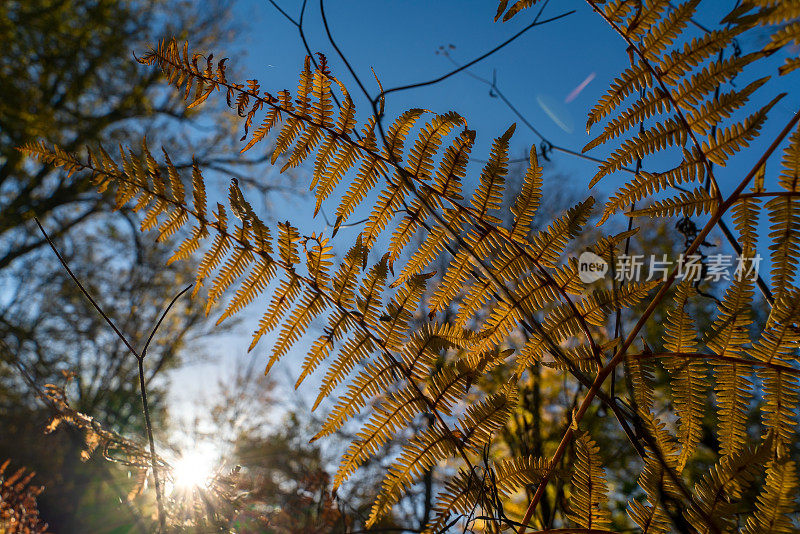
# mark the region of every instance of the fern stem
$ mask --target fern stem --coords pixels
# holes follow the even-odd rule
[[[137,358],[138,374],[141,398],[149,447],[150,451],[151,465],[153,472],[154,484],[155,488],[160,531],[164,532],[166,528],[166,517],[163,500],[161,482],[158,475],[158,471],[155,453],[155,447],[147,395],[147,391],[144,377],[143,358]]]
[[[166,527],[166,519],[160,482],[158,475],[158,468],[146,391],[146,386],[144,376],[143,363],[147,345],[145,345],[145,350],[140,354],[135,350],[127,339],[77,278],[61,255],[37,218],[33,217],[37,225],[60,262],[76,285],[96,310],[103,318],[137,360],[140,389],[146,428],[149,443],[151,467],[153,471],[154,485],[155,487],[160,530],[164,531]],[[147,342],[148,344],[163,319],[163,315],[156,325]]]

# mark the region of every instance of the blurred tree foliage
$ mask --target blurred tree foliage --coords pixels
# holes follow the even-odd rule
[[[165,268],[165,249],[138,235],[139,216],[128,210],[111,214],[109,199],[92,193],[87,173],[66,173],[25,159],[16,148],[32,140],[45,139],[79,151],[86,145],[102,143],[110,149],[145,135],[152,144],[174,147],[175,164],[189,165],[193,157],[244,182],[265,156],[235,163],[229,122],[220,116],[197,120],[174,91],[167,89],[157,72],[140,67],[131,56],[165,35],[190,35],[213,47],[223,47],[231,30],[226,1],[203,2],[202,9],[184,0],[14,0],[0,3],[0,161],[0,339],[4,342],[0,364],[0,461],[6,458],[37,471],[37,481],[47,489],[39,498],[43,518],[55,532],[105,532],[146,522],[134,508],[119,504],[131,485],[126,475],[96,459],[80,462],[81,438],[66,428],[46,437],[42,432],[50,416],[10,363],[22,364],[38,384],[63,383],[62,371],[75,373],[69,389],[75,409],[100,419],[115,431],[139,437],[143,431],[136,362],[65,274],[32,219],[38,216],[74,271],[134,345],[141,348],[165,304],[191,281],[192,265],[176,264]],[[182,347],[202,331],[203,315],[184,301],[173,310],[150,349],[145,365],[152,412],[160,432],[165,432],[164,382],[158,374],[177,365]]]

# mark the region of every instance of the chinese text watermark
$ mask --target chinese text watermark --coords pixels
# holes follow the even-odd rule
[[[602,257],[588,251],[581,254],[578,260],[578,277],[585,283],[590,283],[603,278],[608,274],[618,281],[637,281],[666,280],[672,271],[677,269],[677,279],[692,282],[730,280],[737,278],[755,280],[758,276],[758,270],[762,259],[760,255],[744,257],[722,254],[713,254],[706,256],[697,254],[679,255],[677,260],[670,260],[666,254],[658,255],[645,255],[641,254],[623,255],[616,258],[613,270]]]

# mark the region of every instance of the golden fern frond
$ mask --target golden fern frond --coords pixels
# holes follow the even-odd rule
[[[534,236],[530,245],[530,253],[537,262],[546,267],[554,268],[564,249],[569,241],[579,236],[591,213],[595,200],[591,196],[568,210],[563,216],[557,219],[545,230],[541,231]]]
[[[282,223],[278,223],[278,245],[280,257],[286,264],[291,265],[297,264],[300,260],[298,244],[300,241],[299,231],[288,222]]]
[[[771,272],[771,279],[773,290],[778,298],[791,287],[797,271],[800,254],[800,203],[796,197],[787,195],[773,197],[766,204],[770,221],[770,231],[769,235],[772,241],[770,245],[772,267]],[[784,152],[782,163],[782,173],[779,178],[779,184],[784,191],[791,193],[800,192],[800,127],[790,136],[790,142]]]
[[[439,425],[435,425],[412,439],[404,448],[400,455],[389,468],[388,472],[381,485],[381,490],[371,510],[369,518],[366,523],[367,528],[373,526],[381,517],[385,516],[398,501],[404,492],[414,481],[435,464],[452,456],[456,451],[456,444],[453,437],[449,431],[442,429]]]
[[[218,324],[244,308],[266,289],[270,282],[277,273],[277,266],[275,262],[270,259],[260,258],[253,267],[250,273],[239,288],[223,313],[220,317],[217,323]]]
[[[319,389],[318,395],[313,405],[312,409],[316,409],[323,400],[330,396],[336,386],[342,382],[352,371],[359,364],[366,361],[372,352],[376,350],[376,347],[372,337],[368,334],[364,332],[358,332],[357,334],[346,341],[340,351],[334,362],[330,365]]]
[[[20,150],[24,153],[37,159],[42,162],[63,168],[70,177],[75,171],[87,168],[75,155],[63,149],[57,145],[50,147],[43,141],[38,141],[26,143]],[[104,164],[111,159],[103,159]],[[113,170],[117,170],[116,163]]]
[[[565,371],[570,371],[573,369],[577,369],[585,373],[590,373],[597,370],[597,357],[589,346],[583,344],[562,350],[554,355],[554,361],[541,361],[542,365],[554,369]],[[533,359],[538,359],[541,351],[527,346],[522,349],[525,353],[518,364],[517,372],[521,373],[525,367],[527,367]]]
[[[432,507],[433,518],[427,527],[425,532],[443,532],[454,514],[460,516],[468,513],[484,500],[488,490],[485,477],[475,469],[467,469],[461,468],[455,475],[445,482],[444,486],[438,494]]]
[[[277,339],[274,345],[273,352],[267,364],[266,372],[285,354],[304,333],[313,319],[320,315],[324,311],[327,306],[322,294],[318,289],[312,288],[308,288],[305,292],[291,316],[286,320],[281,328]]]
[[[701,534],[709,534],[714,531],[727,532],[736,529],[735,516],[738,502],[747,486],[751,484],[761,471],[771,448],[768,443],[763,443],[756,447],[748,447],[731,455],[725,456],[695,485],[695,492],[700,510],[690,507],[686,512],[686,516],[692,526]]]
[[[669,172],[652,174],[646,171],[639,171],[633,180],[615,193],[607,202],[600,220],[597,224],[602,224],[611,216],[630,205],[669,187],[696,180],[704,176],[703,171],[704,167],[698,160],[697,164],[685,167],[687,172]]]
[[[407,210],[409,214],[404,216],[402,220],[397,226],[392,235],[389,245],[389,261],[390,265],[394,264],[417,231],[423,221],[428,217],[429,213],[421,200],[417,198],[413,200]]]
[[[800,388],[797,377],[779,369],[769,368],[759,368],[756,374],[762,383],[764,403],[761,409],[764,426],[775,433],[774,443],[778,454],[783,454],[783,448],[794,442],[796,437],[798,394]]]
[[[649,60],[654,61],[669,47],[672,46],[675,41],[689,22],[694,14],[699,3],[699,0],[690,0],[679,5],[659,23],[655,27],[643,28],[644,37],[642,40],[642,51]],[[665,7],[666,2],[662,2],[660,8]]]
[[[261,318],[257,329],[254,333],[248,351],[252,350],[264,334],[272,330],[279,324],[282,317],[291,307],[302,289],[299,280],[295,275],[282,280],[276,289],[271,302],[266,313]]]
[[[322,236],[317,236],[315,232],[312,235],[305,239],[306,267],[315,287],[327,291],[330,280],[329,270],[333,264],[333,247],[329,243],[329,239]],[[307,245],[311,243],[311,248]]]
[[[386,347],[397,350],[401,349],[409,324],[413,317],[413,313],[418,307],[426,286],[426,281],[432,277],[434,273],[423,275],[417,275],[403,285],[387,305],[383,316],[380,321],[378,332]]]
[[[211,308],[222,295],[233,283],[241,278],[249,266],[254,260],[254,256],[252,252],[245,248],[235,247],[233,252],[220,270],[213,282],[208,292],[205,311],[207,315]]]
[[[779,363],[797,358],[797,350],[800,345],[800,332],[797,327],[800,310],[800,289],[794,288],[784,293],[775,301],[766,326],[759,339],[748,348],[747,352],[755,359],[767,363]],[[779,368],[765,367],[757,370],[757,376],[762,383],[764,404],[761,409],[763,422],[766,428],[773,431],[775,447],[778,453],[782,453],[782,447],[793,442],[795,434],[798,387],[797,376],[787,373]]]
[[[505,177],[508,171],[508,153],[509,141],[515,130],[515,125],[511,125],[504,134],[496,139],[493,143],[488,161],[482,171],[478,187],[471,200],[471,204],[477,211],[477,219],[488,224],[499,225],[501,220],[489,213],[498,210],[501,204],[505,185]]]
[[[740,199],[732,206],[731,211],[735,227],[740,236],[740,242],[745,250],[751,251],[755,250],[757,238],[756,228],[760,211],[760,199],[752,197],[745,197]]]
[[[387,260],[387,255],[384,255],[381,260],[374,265],[368,272],[359,289],[359,294],[356,298],[356,308],[363,318],[363,322],[373,328],[376,328],[377,324],[378,310],[381,303],[380,296],[385,286],[388,273]]]
[[[470,253],[462,248],[455,256],[448,266],[442,279],[428,304],[432,314],[438,312],[449,306],[458,293],[462,290],[473,267]]]
[[[652,363],[646,359],[633,357],[626,357],[626,374],[630,379],[632,389],[634,406],[639,413],[649,413],[653,406],[654,398],[653,394],[654,384],[654,377],[652,369]]]
[[[648,431],[653,437],[654,447],[647,446],[643,469],[639,477],[639,485],[644,491],[648,502],[633,500],[629,501],[627,512],[630,517],[642,530],[646,534],[664,534],[671,531],[671,522],[664,505],[666,498],[679,501],[681,496],[679,489],[667,473],[668,469],[675,470],[677,466],[677,459],[679,455],[679,448],[666,429],[664,423],[654,417],[648,412],[640,412]]]
[[[668,0],[651,0],[648,2],[642,3],[638,5],[626,22],[626,34],[631,37],[640,39],[652,33],[659,34],[661,29],[653,27],[658,21],[661,16],[663,11],[671,5]],[[666,25],[668,30],[670,25]]]
[[[301,367],[301,371],[295,384],[295,389],[299,388],[302,383],[330,354],[334,347],[335,342],[341,339],[348,331],[352,329],[355,325],[350,316],[340,310],[335,310],[331,315],[327,326],[325,327],[323,335],[318,337],[311,346],[305,358]]]
[[[655,83],[651,72],[643,62],[641,62],[624,70],[612,83],[608,91],[589,112],[587,122],[587,132],[591,130],[591,126],[609,116],[629,96],[635,92],[650,88]]]
[[[771,26],[775,27],[770,36],[770,42],[764,46],[763,52],[771,54],[788,45],[800,43],[800,24],[798,20],[800,16],[800,11],[794,2],[754,2],[746,2],[724,20],[734,22],[749,21],[762,26]],[[800,58],[789,56],[778,70],[782,76],[800,67]],[[752,13],[755,8],[756,12]]]
[[[467,334],[447,325],[436,322],[431,322],[424,325],[419,329],[410,334],[401,350],[402,365],[409,370],[411,380],[422,382],[433,380],[437,375],[431,376],[434,369],[438,368],[442,360],[443,351],[466,343]],[[458,363],[463,363],[463,360],[458,360]]]
[[[654,126],[642,132],[632,139],[626,141],[606,159],[588,186],[592,187],[604,177],[626,166],[636,159],[661,151],[671,146],[682,146],[686,144],[687,138],[687,133],[676,116],[663,122],[659,122]]]
[[[503,22],[508,21],[520,12],[534,5],[539,0],[518,0],[512,4],[510,8],[508,8],[509,0],[500,0],[495,17],[495,21],[499,20],[502,15],[503,17]],[[506,11],[507,7],[509,11]]]
[[[616,295],[611,291],[597,290],[575,304],[564,303],[560,304],[547,314],[541,324],[540,331],[530,335],[523,348],[518,359],[516,372],[521,373],[531,362],[540,360],[545,351],[552,350],[552,344],[559,345],[563,342],[573,338],[580,338],[585,335],[580,318],[593,325],[603,326],[607,315],[619,307],[624,308],[634,305],[646,295],[655,284],[650,282],[628,284],[620,288]],[[552,355],[557,358],[555,362],[546,362],[549,367],[560,369],[568,369],[573,365],[584,371],[590,370],[590,359],[595,363],[591,370],[596,370],[597,358],[587,347],[575,347]],[[566,361],[561,360],[562,356],[568,357]]]
[[[551,465],[545,458],[543,458],[529,455],[509,458],[505,458],[495,465],[497,491],[504,496],[509,497],[513,494],[521,490],[533,487],[539,483],[544,475],[550,469]]]
[[[769,111],[778,101],[784,97],[786,93],[782,93],[760,109],[749,116],[743,121],[724,128],[717,129],[715,137],[710,136],[702,145],[702,149],[707,159],[719,165],[724,166],[728,158],[743,148],[748,146],[750,141],[757,137]]]
[[[310,185],[311,190],[316,189],[316,195],[315,215],[317,214],[324,200],[331,194],[347,171],[357,163],[359,155],[358,147],[354,144],[340,143],[335,143],[335,137],[331,136],[331,145],[332,157],[323,159],[326,147],[320,150],[315,165],[314,178]]]
[[[569,519],[580,527],[592,530],[608,530],[611,524],[611,514],[606,508],[608,500],[608,492],[599,452],[599,448],[586,433],[579,435],[575,442],[576,459],[574,463],[568,515]]]
[[[542,197],[542,167],[539,166],[535,147],[532,147],[530,152],[529,161],[529,166],[523,179],[522,189],[516,200],[514,205],[511,210],[514,216],[514,219],[511,231],[511,240],[523,241],[531,230],[531,224]]]
[[[348,420],[364,408],[368,400],[386,392],[393,383],[399,379],[395,363],[379,356],[377,362],[369,362],[347,386],[347,391],[338,401],[326,418],[321,429],[311,441],[333,434]]]
[[[391,220],[400,209],[403,204],[405,198],[406,188],[405,184],[395,184],[391,183],[380,194],[369,216],[361,234],[364,241],[365,246],[370,247],[374,244],[378,236],[386,227]]]
[[[457,216],[450,222],[446,225],[435,225],[417,250],[407,262],[405,266],[393,284],[394,287],[403,283],[411,277],[420,273],[439,255],[453,238],[453,233],[459,231],[465,222],[462,218]]]
[[[724,456],[738,452],[745,445],[746,437],[747,410],[749,402],[749,392],[752,387],[751,370],[733,360],[722,359],[714,363],[716,380],[715,386],[718,408],[720,452]],[[704,341],[710,350],[721,357],[732,356],[737,357],[742,354],[742,347],[750,341],[747,330],[752,321],[750,317],[750,307],[753,297],[753,282],[740,275],[729,287],[722,302],[718,308],[718,313],[711,328],[706,335]]]
[[[764,77],[752,82],[740,90],[734,90],[721,94],[716,98],[707,102],[695,109],[690,110],[686,118],[690,128],[701,135],[706,135],[724,119],[729,118],[734,111],[744,105],[752,94],[754,92],[768,81],[770,77]]]
[[[652,205],[645,208],[630,211],[626,214],[631,217],[638,217],[647,216],[651,218],[663,218],[675,216],[680,214],[686,217],[691,217],[696,214],[701,215],[705,213],[713,213],[720,201],[704,189],[706,188],[698,187],[690,191],[683,192],[677,196],[663,200],[655,201]]]
[[[437,192],[441,197],[450,198],[457,200],[461,200],[461,181],[466,175],[466,167],[469,157],[476,135],[474,130],[464,130],[445,151],[435,177],[435,188]]]
[[[746,29],[741,26],[734,26],[721,30],[714,30],[699,37],[695,37],[684,43],[683,48],[674,50],[662,57],[658,64],[661,75],[666,83],[673,86],[679,82],[682,76],[692,71],[703,62],[726,47],[740,33]]]
[[[527,316],[525,308],[539,310],[546,304],[557,300],[560,296],[549,283],[538,277],[530,277],[522,281],[522,285],[516,289],[512,300],[503,300],[494,306],[488,318],[477,335],[481,338],[481,343],[473,348],[473,351],[482,352],[501,343],[518,325]]]
[[[798,482],[794,461],[772,459],[768,463],[766,469],[766,479],[765,484],[757,499],[756,510],[747,520],[743,530],[744,534],[787,534],[797,532],[789,516],[796,511],[795,498],[797,494]]]
[[[369,419],[358,433],[343,456],[339,467],[334,477],[334,487],[338,487],[370,457],[376,453],[386,442],[394,437],[400,429],[404,427],[418,414],[426,410],[427,404],[419,396],[416,388],[406,387],[392,395],[373,411]]]
[[[671,111],[671,101],[659,87],[654,87],[652,92],[648,93],[642,98],[636,101],[632,106],[618,114],[607,123],[602,133],[582,148],[584,153],[608,141],[620,136],[643,121],[658,114]]]
[[[698,444],[702,435],[702,419],[706,400],[705,367],[701,359],[690,356],[681,356],[681,354],[696,352],[696,333],[694,322],[685,309],[688,300],[692,291],[692,286],[688,281],[684,281],[677,288],[673,307],[667,311],[665,324],[664,343],[665,350],[677,355],[665,360],[664,364],[671,377],[671,384],[676,412],[680,420],[678,426],[678,438],[682,446],[677,468],[678,472],[682,471]]]
[[[200,288],[203,286],[205,278],[222,262],[232,244],[230,236],[227,233],[227,215],[224,206],[218,203],[216,213],[214,214],[216,226],[221,230],[214,239],[209,250],[205,253],[198,266],[193,294],[196,295]]]
[[[462,125],[466,130],[466,120],[455,112],[450,112],[443,115],[436,115],[420,132],[417,139],[406,160],[406,169],[410,175],[423,180],[430,178],[433,172],[434,166],[433,158],[438,152],[443,139],[455,126]]]

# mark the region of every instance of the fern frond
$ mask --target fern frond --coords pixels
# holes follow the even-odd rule
[[[719,165],[724,166],[727,159],[743,148],[748,146],[750,141],[757,137],[769,111],[786,93],[779,95],[759,110],[748,117],[743,121],[725,128],[718,129],[715,136],[710,138],[702,144],[702,149],[707,159]]]
[[[319,290],[313,289],[308,289],[297,305],[297,307],[289,318],[284,324],[281,329],[266,368],[266,374],[271,368],[292,346],[306,330],[313,319],[321,314],[326,309],[326,302]]]
[[[291,307],[301,290],[299,279],[293,275],[291,278],[281,280],[267,311],[259,322],[258,328],[254,333],[248,351],[252,350],[264,334],[274,329],[279,323],[283,316]]]
[[[205,279],[223,260],[228,251],[231,246],[231,239],[225,231],[227,228],[227,216],[224,208],[221,204],[217,204],[216,222],[218,226],[222,231],[215,237],[209,250],[205,253],[198,266],[193,294],[196,295],[199,290],[203,285]]]
[[[388,174],[387,165],[378,155],[372,155],[364,159],[353,181],[341,200],[337,209],[336,227],[346,221],[368,193],[374,188],[380,177]],[[374,129],[374,118],[364,127],[362,147],[371,154],[377,153],[377,144]]]
[[[725,456],[738,452],[745,445],[746,439],[747,408],[749,401],[748,394],[752,386],[750,378],[751,370],[733,360],[715,362],[715,370],[719,425],[718,435],[720,443],[721,454]],[[749,317],[750,304],[753,298],[753,282],[740,276],[729,287],[721,304],[718,308],[718,314],[704,341],[710,350],[720,356],[739,356],[742,352],[742,347],[750,341],[746,330],[753,320]]]
[[[557,219],[545,230],[538,233],[533,237],[529,252],[537,262],[546,267],[554,268],[568,242],[580,235],[592,211],[595,200],[591,196],[582,202],[567,210],[563,216]]]
[[[682,32],[694,14],[699,3],[699,0],[690,0],[679,5],[655,27],[650,27],[643,37],[641,49],[644,55],[651,61],[657,60],[660,54],[670,47]]]
[[[797,493],[798,481],[794,461],[772,459],[767,465],[765,484],[757,499],[755,512],[747,519],[743,532],[747,534],[787,534],[797,532],[789,516],[796,511],[795,497]]]
[[[639,99],[630,107],[617,115],[607,123],[602,133],[590,142],[582,149],[584,153],[608,141],[621,136],[625,132],[638,125],[645,120],[658,114],[671,111],[672,105],[667,95],[658,87],[654,87],[652,91],[646,94],[643,98]]]
[[[298,245],[300,238],[298,230],[288,222],[282,223],[278,223],[278,246],[281,259],[290,266],[299,263],[300,259]]]
[[[649,413],[653,406],[654,399],[653,395],[654,383],[654,377],[651,364],[648,360],[629,356],[626,360],[626,374],[630,379],[632,389],[634,405],[638,413]]]
[[[686,117],[689,127],[699,134],[706,135],[725,118],[729,118],[734,111],[744,105],[748,100],[752,93],[765,84],[769,77],[765,77],[754,81],[741,90],[736,90],[721,94],[715,99],[705,103],[698,108],[690,111]]]
[[[676,412],[680,420],[678,427],[678,438],[682,446],[677,468],[678,472],[681,472],[697,446],[702,435],[702,419],[706,400],[705,367],[702,361],[696,358],[678,356],[667,360],[663,363],[670,374]],[[664,348],[674,353],[694,353],[696,348],[696,333],[694,323],[685,308],[692,290],[690,282],[684,281],[677,288],[674,307],[667,311],[664,338]]]
[[[770,245],[772,267],[771,274],[772,287],[778,299],[787,291],[790,290],[797,271],[800,258],[800,203],[797,198],[789,196],[777,196],[766,203],[770,221],[770,231],[769,235],[772,241]],[[784,191],[793,192],[800,192],[800,127],[790,136],[790,142],[784,152],[782,163],[782,173],[779,179],[779,184]]]
[[[636,159],[661,151],[671,146],[685,146],[688,136],[676,116],[659,123],[649,129],[644,131],[632,139],[626,141],[606,159],[588,186],[592,187],[604,177],[624,167]]]
[[[445,151],[435,177],[435,188],[437,193],[444,198],[450,198],[456,200],[461,200],[461,181],[466,175],[466,167],[469,157],[476,135],[474,130],[464,130]]]
[[[237,280],[241,278],[248,267],[253,261],[254,257],[251,251],[245,248],[236,247],[221,269],[208,292],[206,308],[205,309],[207,315],[214,304],[229,287]]]
[[[399,379],[397,367],[394,362],[379,357],[377,362],[367,363],[364,368],[348,385],[346,394],[341,397],[326,418],[321,429],[312,439],[313,441],[332,434],[342,427],[346,421],[361,411],[365,407],[368,400],[386,392],[392,383]]]
[[[227,318],[240,311],[256,298],[261,293],[264,291],[276,274],[277,268],[275,262],[268,259],[260,258],[253,267],[250,273],[237,291],[227,307],[217,322],[217,325]]]
[[[523,180],[522,190],[516,199],[515,204],[512,208],[514,219],[511,231],[511,240],[523,241],[531,230],[531,224],[542,197],[542,168],[538,163],[536,152],[536,148],[532,147],[530,152],[529,161],[529,166]]]
[[[640,171],[633,180],[615,193],[607,202],[598,225],[604,223],[611,216],[630,205],[669,187],[678,185],[685,182],[698,180],[704,177],[702,160],[696,160],[694,165],[688,165],[683,168],[688,172],[680,172],[678,168],[670,172],[652,174],[645,171]]]
[[[385,309],[385,316],[380,322],[378,330],[380,337],[388,348],[399,350],[402,346],[404,336],[413,317],[413,313],[417,308],[425,290],[426,282],[434,273],[424,275],[417,275],[403,285],[387,305]]]
[[[496,216],[489,214],[500,208],[505,185],[505,177],[508,171],[508,151],[509,141],[515,130],[515,125],[511,125],[504,134],[496,139],[493,143],[489,158],[481,173],[479,185],[471,201],[472,206],[477,210],[477,219],[486,223],[499,225],[500,221]]]
[[[587,121],[587,133],[593,125],[611,114],[628,96],[635,92],[643,89],[647,89],[653,86],[654,80],[651,72],[643,62],[639,62],[635,66],[631,66],[621,73],[619,77],[614,80],[606,94],[602,97],[589,113]]]
[[[372,337],[368,334],[364,332],[358,332],[356,335],[347,340],[334,361],[329,367],[320,387],[318,394],[312,409],[316,409],[323,400],[330,396],[336,386],[342,382],[352,371],[359,364],[366,361],[372,352],[376,350],[376,347]]]
[[[386,515],[399,500],[403,493],[414,481],[435,464],[453,455],[456,451],[456,445],[450,432],[435,425],[412,439],[404,448],[398,459],[391,465],[388,472],[381,485],[381,490],[376,501],[373,506],[366,524],[368,528],[372,526],[382,517]]]
[[[771,448],[763,443],[757,447],[750,447],[722,458],[695,486],[699,509],[689,508],[686,513],[687,518],[692,526],[701,534],[710,534],[715,529],[720,532],[729,532],[735,528],[735,514],[737,510],[736,502],[741,498],[743,492],[762,470]],[[714,523],[709,525],[709,519]]]
[[[407,387],[395,393],[374,410],[368,421],[358,433],[344,454],[342,460],[334,478],[334,487],[338,487],[370,457],[375,453],[402,428],[403,428],[418,414],[426,410],[427,404],[420,398],[415,388]]]
[[[599,452],[599,448],[587,434],[581,434],[575,442],[576,459],[574,463],[568,515],[569,519],[580,527],[592,530],[606,530],[610,528],[611,520],[610,512],[606,508],[608,500],[608,492]]]
[[[713,213],[719,203],[718,199],[712,196],[704,188],[698,187],[690,191],[684,192],[677,196],[667,199],[659,201],[655,201],[652,206],[631,211],[626,214],[631,217],[637,217],[648,216],[651,218],[663,218],[675,216],[680,214],[686,217],[691,217],[696,214],[701,215],[705,213]]]
[[[426,180],[432,175],[434,167],[433,159],[440,147],[443,139],[455,126],[462,125],[466,130],[466,120],[455,112],[450,112],[443,115],[437,115],[423,128],[410,152],[406,161],[406,169],[410,175],[422,180]]]
[[[670,532],[671,521],[666,512],[664,503],[668,499],[679,501],[681,496],[680,490],[666,471],[676,469],[679,453],[679,447],[666,429],[665,424],[648,412],[640,412],[641,416],[649,434],[653,437],[652,444],[646,447],[647,454],[644,459],[644,465],[639,478],[639,485],[644,490],[648,503],[633,500],[629,501],[628,514],[641,529],[645,533],[660,534]]]
[[[479,503],[483,502],[488,491],[484,476],[475,469],[468,469],[461,468],[455,475],[447,480],[443,488],[438,494],[433,505],[434,518],[427,526],[426,532],[440,532],[444,531],[452,516],[466,514],[477,507]]]

